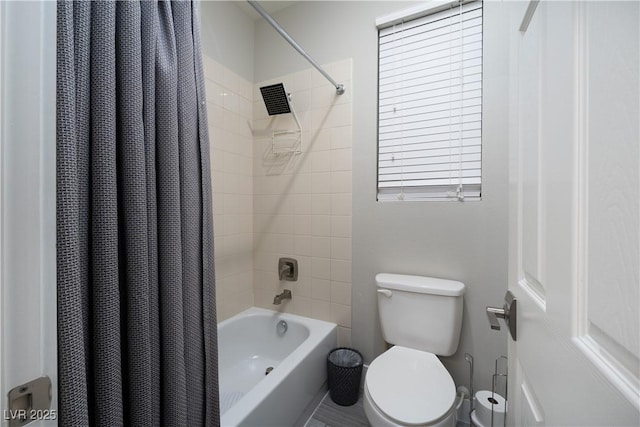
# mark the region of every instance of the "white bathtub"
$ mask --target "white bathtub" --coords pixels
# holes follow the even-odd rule
[[[251,308],[218,324],[219,372],[221,419],[221,426],[292,426],[323,386],[326,380],[326,355],[337,345],[337,328],[335,324],[299,316],[257,308]],[[278,323],[283,320],[288,323],[287,333],[280,335],[277,330]],[[265,375],[268,367],[274,367],[269,374]]]

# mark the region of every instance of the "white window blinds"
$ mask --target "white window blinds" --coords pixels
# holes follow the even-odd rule
[[[474,1],[462,4],[458,3],[446,9],[379,30],[378,200],[471,200],[480,198],[481,190],[482,82],[482,1]]]

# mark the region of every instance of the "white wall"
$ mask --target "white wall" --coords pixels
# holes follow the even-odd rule
[[[204,1],[199,2],[201,10],[201,44],[203,55],[226,67],[247,81],[253,82],[254,23],[237,5],[238,1]]]
[[[508,49],[505,25],[507,21],[500,3],[485,2],[485,34],[483,160],[483,201],[462,203],[452,202],[376,203],[377,49],[376,18],[412,6],[415,2],[300,2],[274,14],[275,18],[319,64],[353,57],[353,237],[352,316],[353,346],[363,352],[367,362],[386,349],[379,328],[374,280],[375,274],[382,271],[425,275],[462,280],[467,286],[462,337],[457,355],[444,359],[457,384],[468,384],[468,368],[463,356],[465,352],[472,353],[476,362],[476,387],[490,388],[494,359],[506,353],[506,331],[491,331],[485,316],[485,305],[501,305],[507,282],[507,91]],[[306,68],[308,64],[266,22],[258,21],[255,27],[254,77],[257,82]]]

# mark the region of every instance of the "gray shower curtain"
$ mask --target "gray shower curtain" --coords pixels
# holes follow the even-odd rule
[[[186,1],[59,1],[57,11],[57,228],[59,411],[61,425],[207,426],[219,425],[217,370],[217,351],[209,152],[197,4]]]

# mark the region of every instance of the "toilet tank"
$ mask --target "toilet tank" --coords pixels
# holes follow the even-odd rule
[[[429,277],[395,274],[381,273],[376,275],[379,315],[383,337],[387,343],[429,352],[443,356],[448,356],[454,354],[458,346],[462,323],[464,284],[457,281]]]

